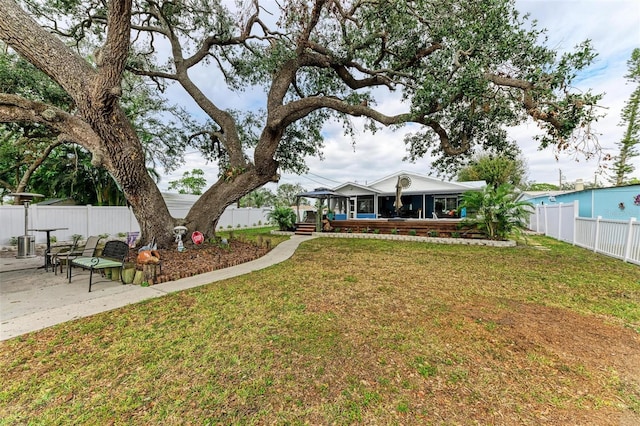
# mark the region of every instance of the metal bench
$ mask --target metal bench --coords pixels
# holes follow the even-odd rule
[[[72,260],[68,265],[69,275],[69,282],[71,282],[72,272],[72,267],[78,267],[84,269],[90,270],[89,291],[91,293],[93,270],[103,270],[107,268],[123,268],[125,259],[129,252],[129,245],[123,241],[113,240],[107,242],[100,256],[95,257],[78,257]],[[121,273],[121,280],[124,285]]]

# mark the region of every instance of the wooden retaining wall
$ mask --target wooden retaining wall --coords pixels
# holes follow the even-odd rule
[[[482,238],[486,237],[484,233],[473,227],[462,225],[461,220],[451,219],[436,219],[418,220],[414,219],[400,220],[395,220],[379,219],[373,220],[360,219],[356,220],[334,220],[329,222],[334,232],[373,233],[407,235],[448,237],[457,236],[463,238]]]

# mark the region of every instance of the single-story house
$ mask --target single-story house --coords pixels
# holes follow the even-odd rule
[[[521,195],[520,199],[530,202],[534,205],[556,205],[560,203],[568,204],[578,200],[578,217],[595,218],[599,216],[606,219],[623,220],[628,220],[633,217],[640,220],[640,185],[634,184],[625,186],[601,188],[594,188],[565,192],[553,192],[531,193],[525,192]]]
[[[486,181],[458,182],[447,181],[411,172],[401,171],[367,184],[347,182],[325,191],[319,191],[320,194],[332,192],[338,195],[327,197],[330,215],[334,215],[335,220],[360,219],[376,219],[400,217],[404,218],[429,219],[436,217],[457,217],[458,207],[463,193],[472,190],[480,190],[486,186]],[[400,202],[398,207],[396,201],[399,197]]]

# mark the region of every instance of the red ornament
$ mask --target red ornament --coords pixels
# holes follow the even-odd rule
[[[194,244],[199,245],[203,243],[204,241],[204,237],[202,233],[198,231],[196,231],[192,233],[192,237],[191,237]]]

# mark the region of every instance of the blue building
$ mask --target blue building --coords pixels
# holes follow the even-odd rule
[[[537,192],[523,192],[521,199],[528,201],[535,205],[543,204],[552,205],[560,203],[571,203],[577,200],[579,203],[579,210],[578,217],[595,218],[599,216],[606,219],[621,220],[628,220],[633,217],[640,220],[640,184],[615,187],[586,189],[569,192],[559,191]]]

